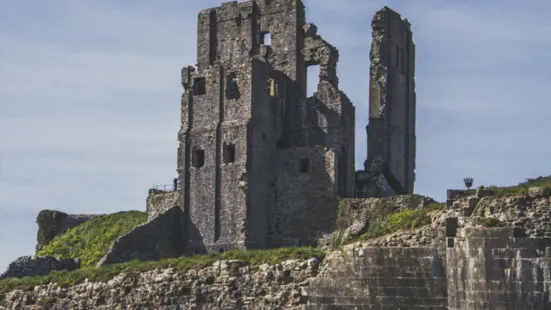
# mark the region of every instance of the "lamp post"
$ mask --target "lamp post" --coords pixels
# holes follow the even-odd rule
[[[463,179],[464,181],[464,183],[469,191],[473,184],[473,179],[472,177],[468,177]]]

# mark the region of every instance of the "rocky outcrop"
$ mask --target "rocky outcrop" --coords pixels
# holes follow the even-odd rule
[[[104,215],[105,214],[68,214],[63,212],[51,210],[43,210],[38,213],[37,219],[38,229],[36,250],[37,252],[41,250],[56,237],[64,233],[68,230],[85,222]]]
[[[34,259],[30,256],[23,256],[10,263],[5,273],[0,276],[0,280],[7,278],[19,278],[31,276],[41,276],[46,275],[54,271],[67,270],[74,270],[80,268],[80,261],[77,259],[59,259],[49,256],[41,256]]]

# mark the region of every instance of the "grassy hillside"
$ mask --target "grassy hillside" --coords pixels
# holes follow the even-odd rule
[[[80,258],[82,267],[94,266],[107,252],[113,241],[133,228],[147,220],[147,213],[136,211],[126,211],[112,214],[91,220],[69,230],[65,233],[57,237],[43,249],[35,254],[42,256],[50,256],[68,258]]]

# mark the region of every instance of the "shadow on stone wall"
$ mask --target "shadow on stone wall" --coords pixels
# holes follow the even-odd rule
[[[99,266],[136,260],[146,261],[149,260],[157,260],[165,258],[178,257],[183,253],[183,247],[181,217],[181,210],[178,206],[174,206],[150,219],[146,222],[138,226],[116,240],[109,251],[100,261],[97,265]]]
[[[63,234],[68,230],[92,219],[103,216],[105,214],[68,214],[63,212],[50,210],[43,210],[38,213],[36,224],[38,224],[37,242],[36,249],[37,252],[44,248],[44,247],[56,237]]]
[[[70,271],[80,268],[80,259],[60,259],[49,256],[41,256],[34,259],[30,256],[23,256],[10,263],[5,273],[0,276],[0,280],[7,278],[18,278],[34,276],[43,276],[55,271],[67,270]]]

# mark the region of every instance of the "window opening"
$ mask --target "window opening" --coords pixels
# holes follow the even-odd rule
[[[307,98],[312,97],[317,89],[318,84],[320,79],[320,65],[312,65],[307,67],[307,85],[306,94]]]
[[[276,97],[277,95],[277,80],[274,78],[270,77],[268,80],[268,85],[267,90],[268,94],[272,97]]]
[[[206,94],[206,80],[204,77],[194,78],[193,89],[193,94],[196,96],[202,95]]]
[[[193,167],[198,168],[200,168],[204,166],[205,156],[204,150],[197,148],[195,148],[192,155],[192,163]]]
[[[238,99],[240,96],[240,94],[237,82],[237,74],[235,73],[230,73],[226,78],[226,99]]]
[[[263,44],[267,46],[271,46],[272,40],[271,34],[268,32],[266,32],[261,34],[261,44]]]
[[[300,159],[300,172],[303,173],[307,173],[309,170],[309,166],[310,160],[308,159]]]
[[[223,163],[226,163],[224,164],[235,162],[235,145],[233,144],[224,144],[223,151]]]

